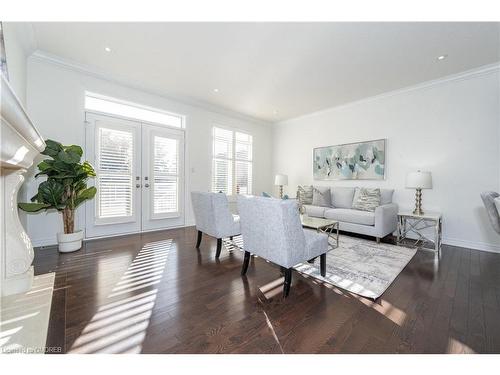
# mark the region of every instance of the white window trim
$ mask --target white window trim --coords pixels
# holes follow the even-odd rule
[[[236,174],[236,161],[245,162],[249,162],[251,165],[252,173],[252,177],[250,181],[249,189],[248,194],[252,194],[253,190],[253,154],[254,156],[253,147],[253,140],[254,136],[248,131],[215,123],[212,127],[212,164],[215,159],[223,160],[227,160],[231,162],[232,166],[231,170],[232,172],[232,183],[230,195],[228,192],[228,196],[233,196],[237,195]],[[230,158],[219,157],[215,158],[214,151],[214,129],[217,128],[233,132],[232,133],[232,154]],[[252,137],[251,148],[251,152],[252,158],[249,160],[236,158],[236,133],[246,134]],[[212,167],[211,185],[213,183],[213,165]],[[212,185],[210,190],[213,192],[213,185]]]

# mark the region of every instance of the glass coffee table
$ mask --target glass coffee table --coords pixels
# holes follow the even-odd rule
[[[313,229],[320,233],[324,233],[328,235],[329,250],[339,247],[339,222],[335,220],[322,218],[312,217],[305,215],[300,215],[301,223],[304,228]]]

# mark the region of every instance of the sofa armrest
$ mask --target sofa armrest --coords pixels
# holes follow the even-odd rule
[[[389,234],[393,233],[397,229],[398,213],[398,205],[393,203],[378,206],[375,210],[375,229],[377,233],[377,237],[384,237]]]

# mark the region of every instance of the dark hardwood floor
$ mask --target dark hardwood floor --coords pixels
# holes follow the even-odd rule
[[[223,249],[220,259],[215,260],[216,241],[204,235],[200,250],[195,249],[196,230],[193,227],[86,242],[82,250],[71,254],[59,254],[55,248],[36,249],[35,273],[56,272],[55,289],[52,305],[47,346],[60,347],[65,352],[219,353],[500,353],[500,255],[444,245],[441,259],[435,263],[433,253],[420,250],[380,299],[374,302],[304,277],[294,271],[291,294],[285,301],[281,297],[281,285],[276,288],[277,294],[273,297],[271,282],[279,283],[279,268],[258,258],[252,258],[246,277],[239,276],[244,253]]]

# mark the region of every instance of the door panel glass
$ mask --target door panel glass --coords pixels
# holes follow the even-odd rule
[[[153,145],[154,154],[153,159],[153,215],[159,214],[174,213],[179,211],[178,203],[179,201],[178,191],[179,175],[179,140],[160,136],[154,136]]]
[[[133,159],[134,150],[133,133],[104,127],[99,127],[97,137],[97,187],[98,191],[97,204],[97,219],[105,219],[123,217],[131,217],[133,214]]]

